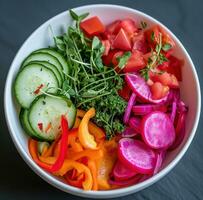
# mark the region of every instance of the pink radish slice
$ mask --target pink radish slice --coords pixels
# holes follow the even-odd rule
[[[128,104],[125,110],[123,121],[126,125],[127,124],[129,120],[131,112],[131,110],[133,106],[135,103],[136,97],[135,93],[132,93],[128,102]]]
[[[151,104],[149,105],[139,105],[133,106],[132,110],[135,115],[145,115],[151,113],[149,112],[158,111],[166,112],[167,110],[167,106],[162,104],[154,104],[156,105]]]
[[[145,80],[139,75],[137,74],[126,74],[125,77],[125,79],[127,83],[131,89],[139,98],[142,102],[148,102],[157,104],[160,103],[166,102],[168,98],[168,95],[163,98],[157,100],[153,100],[152,97],[152,95],[149,87]]]
[[[119,142],[118,153],[118,157],[119,159],[124,165],[132,170],[142,174],[152,174],[155,166],[156,159],[156,155],[153,150],[148,147],[147,145],[140,141],[129,138],[122,138]]]
[[[118,181],[116,180],[111,179],[109,180],[109,184],[113,185],[122,186],[126,186],[124,187],[129,186],[135,184],[139,182],[143,175],[141,174],[137,174],[137,175],[127,180]]]
[[[137,135],[138,135],[138,134],[135,129],[134,129],[130,127],[126,127],[124,131],[122,133],[122,137],[133,137]]]
[[[175,130],[172,122],[168,116],[168,115],[162,112],[158,111],[154,112],[153,112],[145,116],[142,121],[142,137],[146,144],[150,147],[156,149],[166,149],[171,146],[175,139]]]
[[[125,166],[119,161],[117,161],[113,169],[113,175],[115,180],[118,181],[127,180],[131,178],[137,174],[137,172],[133,171]]]
[[[172,104],[172,109],[171,113],[170,118],[172,122],[173,124],[176,116],[177,107],[177,103],[175,100]]]
[[[177,125],[175,130],[176,132],[176,138],[174,142],[170,148],[169,149],[169,150],[173,150],[177,148],[182,142],[185,136],[185,126],[186,112],[183,112],[179,114]]]
[[[164,151],[162,151],[157,154],[157,159],[156,164],[154,169],[154,173],[153,174],[159,173],[157,172],[159,171],[161,167],[166,154],[166,152]]]
[[[131,117],[129,121],[129,126],[133,129],[138,133],[141,133],[141,119],[137,117]]]

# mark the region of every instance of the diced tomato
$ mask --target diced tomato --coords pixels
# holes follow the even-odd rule
[[[175,75],[175,77],[179,80],[177,81],[182,81],[182,71],[181,69],[183,65],[183,60],[181,60],[175,57],[175,56],[171,56],[167,59],[169,59],[169,65],[167,69],[166,68],[167,72],[168,72],[174,75]]]
[[[174,41],[172,39],[167,32],[162,29],[162,28],[157,25],[145,31],[146,38],[149,44],[151,44],[153,46],[159,43],[160,32],[162,35],[162,44],[166,44],[166,43],[171,45],[172,47],[172,49],[175,45]]]
[[[108,55],[108,54],[110,50],[110,44],[109,40],[102,40],[102,43],[105,48],[103,55],[105,56]]]
[[[171,75],[171,82],[168,86],[171,88],[179,88],[179,83],[176,77],[172,74]]]
[[[159,34],[160,32],[158,26],[153,26],[153,27],[145,31],[146,40],[147,40],[149,44],[154,45],[158,43],[159,43]]]
[[[134,35],[132,39],[133,45],[132,51],[138,50],[139,51],[143,53],[144,54],[146,54],[148,51],[148,46],[146,42],[145,37],[143,32],[141,32],[136,35]]]
[[[162,93],[162,97],[165,97],[168,93],[170,88],[167,86],[163,86]]]
[[[123,29],[120,29],[120,30],[116,36],[112,44],[112,47],[116,49],[124,50],[129,51],[127,50],[131,50],[131,44],[130,40],[128,36]]]
[[[163,86],[160,82],[156,82],[149,88],[151,88],[152,98],[154,99],[158,99],[162,98],[162,94]]]
[[[147,81],[147,83],[150,87],[151,86],[155,83],[149,78]]]
[[[172,47],[172,49],[175,45],[175,42],[173,40],[167,32],[162,29],[164,28],[159,27],[159,29],[162,34],[162,43],[165,44],[166,44],[166,43],[171,45]]]
[[[146,63],[148,62],[148,59],[153,55],[151,54],[153,53],[149,52],[145,54],[144,53],[143,57]]]
[[[110,50],[108,54],[109,55],[103,56],[102,57],[103,62],[106,66],[110,66],[108,65],[112,64],[112,61],[114,54],[118,52],[118,50]]]
[[[120,28],[120,26],[121,20],[117,20],[115,21],[106,27],[106,29],[105,33],[108,34],[115,35],[119,32]]]
[[[97,16],[93,16],[95,17],[92,17],[88,19],[81,22],[80,25],[81,29],[85,31],[87,34],[91,36],[96,35],[105,31],[105,27],[98,17]]]
[[[179,86],[179,84],[177,79],[174,75],[167,72],[162,73],[164,74],[153,74],[155,75],[150,74],[150,78],[155,82],[160,82],[162,85],[167,86],[171,88],[178,88]]]
[[[123,55],[123,51],[118,51],[113,55],[112,60],[112,64],[115,66],[119,65],[118,64],[118,59],[117,61],[118,57],[119,57]]]
[[[124,19],[124,21],[123,19],[119,25],[121,29],[122,28],[128,35],[131,35],[138,31],[138,29],[134,20],[130,19]]]
[[[122,89],[123,90],[119,90],[118,93],[121,97],[127,101],[129,100],[131,93],[131,89],[127,86],[129,85],[125,84]]]
[[[174,56],[169,56],[168,61],[165,62],[158,66],[158,69],[163,70],[169,73],[174,75],[178,80],[178,81],[182,81],[182,72],[181,68],[183,64],[183,62],[184,61],[180,60]]]
[[[142,32],[141,32],[136,35],[134,35],[132,39],[133,45],[132,51],[138,50],[139,51],[143,53],[144,54],[146,54],[148,51],[148,47],[147,43],[145,39],[144,33]]]
[[[171,82],[171,75],[169,73],[165,72],[162,74],[154,74],[150,76],[153,81],[155,82],[159,82],[166,86],[168,86]]]
[[[167,70],[168,66],[169,68],[169,63],[170,62],[166,61],[161,64],[156,67],[160,70],[164,70],[163,71]]]
[[[138,51],[134,51],[128,61],[123,70],[123,71],[127,73],[128,72],[136,72],[138,71],[146,66],[146,64],[143,57],[142,53]]]
[[[169,87],[168,86],[164,86],[159,82],[155,82],[152,86],[151,84],[150,90],[151,88],[152,98],[156,100],[159,99],[160,99],[167,95],[168,91],[169,91]]]

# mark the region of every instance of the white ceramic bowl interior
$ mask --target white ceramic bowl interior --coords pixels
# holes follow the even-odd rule
[[[65,32],[68,26],[72,24],[72,21],[67,11],[64,12],[50,19],[33,32],[29,38],[24,43],[16,55],[13,61],[8,74],[5,89],[5,98],[4,102],[6,119],[10,132],[11,136],[16,147],[19,152],[28,165],[41,177],[50,184],[66,192],[83,197],[96,198],[106,198],[119,197],[139,191],[154,183],[167,174],[178,162],[185,153],[189,146],[195,134],[199,119],[201,100],[199,83],[196,71],[191,59],[183,46],[177,38],[162,24],[153,18],[139,11],[124,7],[112,5],[96,5],[82,6],[73,10],[79,14],[89,12],[91,16],[98,15],[105,25],[117,19],[130,18],[135,19],[138,21],[146,21],[149,26],[156,24],[158,24],[164,28],[171,36],[174,40],[176,44],[175,52],[176,56],[184,60],[184,65],[182,70],[183,76],[183,80],[181,84],[181,96],[184,101],[189,107],[189,111],[187,115],[186,132],[186,136],[180,147],[168,154],[166,159],[163,164],[162,170],[157,174],[151,178],[143,182],[136,185],[121,189],[106,191],[84,191],[70,186],[41,169],[30,157],[27,146],[28,142],[28,138],[21,127],[18,116],[18,107],[15,102],[15,99],[12,92],[12,86],[16,75],[24,58],[34,50],[54,44],[49,29],[50,24],[55,34],[58,35]]]

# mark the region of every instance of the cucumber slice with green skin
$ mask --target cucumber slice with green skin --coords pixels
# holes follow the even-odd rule
[[[14,85],[14,87],[15,95],[18,101],[23,108],[29,108],[32,102],[36,97],[37,96],[41,94],[40,89],[42,89],[45,91],[56,94],[58,90],[59,86],[58,80],[57,79],[54,73],[49,69],[40,64],[29,64],[24,68],[20,71],[16,78]]]
[[[63,78],[62,78],[60,73],[58,69],[52,64],[48,62],[44,61],[32,61],[34,62],[30,62],[30,64],[36,64],[34,63],[40,64],[48,68],[53,71],[58,81],[60,89],[62,86],[63,82]]]
[[[41,136],[34,132],[34,131],[30,125],[29,121],[28,120],[28,115],[29,111],[27,109],[23,109],[23,107],[20,112],[19,118],[22,126],[25,131],[25,133],[32,137],[32,138],[36,139],[40,141],[40,140],[44,140],[43,139]]]
[[[63,68],[63,70],[65,74],[69,74],[69,67],[65,59],[61,54],[54,50],[49,48],[42,48],[44,49],[40,49],[34,52],[35,54],[35,52],[38,53],[46,53],[50,54],[58,59],[58,60],[62,66]]]
[[[61,120],[61,115],[67,116],[66,117],[70,128],[74,125],[76,114],[76,109],[72,102],[68,99],[66,97],[50,95],[49,96],[45,95],[40,95],[42,96],[37,97],[30,107],[28,117],[30,124],[33,130],[45,140],[47,141],[51,141],[55,139],[60,132],[61,130],[60,126]]]
[[[62,78],[64,79],[65,76],[63,72],[63,68],[62,66],[56,57],[52,56],[51,54],[45,53],[31,53],[24,61],[23,60],[22,67],[24,67],[29,63],[35,61],[45,61],[50,63],[54,65],[58,70]]]

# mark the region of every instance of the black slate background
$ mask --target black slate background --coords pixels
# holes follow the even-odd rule
[[[0,0],[0,97],[0,156],[0,199],[30,200],[39,199],[48,200],[57,199],[68,199],[77,200],[82,198],[70,195],[62,192],[49,185],[36,175],[24,162],[17,152],[9,135],[4,116],[3,105],[3,93],[6,76],[12,61],[17,51],[28,36],[40,25],[51,17],[67,9],[87,4],[104,3],[119,4],[140,10],[163,22],[181,41],[187,49],[193,60],[197,70],[201,84],[203,84],[202,76],[203,76],[203,58],[202,54],[203,46],[203,41],[202,37],[203,31],[203,0],[110,0],[106,1],[80,0],[40,0]],[[135,194],[120,198],[118,199],[133,200],[157,200],[161,199],[168,200],[190,200],[203,199],[203,119],[201,118],[197,132],[193,142],[186,154],[177,166],[165,177],[160,181],[152,186]]]

